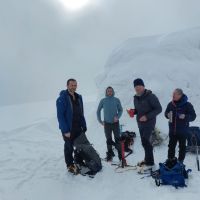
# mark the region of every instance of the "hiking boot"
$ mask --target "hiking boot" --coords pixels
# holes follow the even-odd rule
[[[112,152],[107,152],[106,155],[107,153],[106,158],[107,163],[108,162],[112,162],[114,155],[113,157],[114,151],[112,155]]]
[[[138,162],[137,166],[140,167],[144,166],[146,163],[146,161],[144,160],[140,162]]]
[[[115,153],[112,151],[110,152],[109,152],[113,158],[114,156],[115,158]]]
[[[73,174],[76,175],[80,172],[77,171],[79,171],[76,165],[75,164],[71,164],[71,165],[67,167],[68,172]]]
[[[138,167],[138,173],[142,174],[153,171],[153,170],[155,166],[156,165],[147,165],[145,164],[140,167]]]
[[[174,167],[177,163],[177,158],[176,157],[174,158],[168,158],[165,163],[165,166],[170,169]]]

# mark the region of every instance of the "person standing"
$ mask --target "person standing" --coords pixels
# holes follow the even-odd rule
[[[60,92],[60,96],[58,98],[56,102],[57,110],[57,117],[60,129],[65,143],[64,146],[64,150],[65,160],[68,171],[75,174],[77,169],[74,163],[73,152],[74,150],[73,145],[73,141],[82,134],[84,134],[87,130],[86,122],[85,120],[84,113],[82,96],[80,94],[76,93],[77,85],[77,81],[74,79],[69,79],[67,82],[67,90],[64,90]]]
[[[103,127],[104,125],[105,137],[106,135],[107,151],[106,160],[108,161],[112,161],[112,160],[115,155],[112,148],[113,142],[112,137],[112,133],[113,131],[115,142],[115,146],[118,152],[118,156],[120,161],[122,159],[121,154],[120,135],[120,131],[119,120],[122,115],[123,111],[120,100],[119,99],[115,97],[115,93],[113,88],[112,87],[108,87],[106,90],[106,97],[101,100],[98,107],[97,112],[97,118],[100,124],[102,124]],[[103,109],[104,116],[104,120],[101,119],[101,112]]]
[[[142,143],[144,149],[145,155],[144,160],[138,163],[138,167],[142,167],[143,171],[150,170],[154,165],[154,159],[152,142],[151,140],[152,134],[155,128],[156,122],[156,117],[162,112],[162,108],[160,103],[158,99],[152,92],[152,91],[145,89],[145,85],[143,80],[139,78],[133,81],[136,94],[134,97],[134,104],[135,108],[134,112],[137,116],[137,121]]]
[[[175,156],[175,152],[177,144],[178,142],[179,144],[179,154],[178,161],[182,163],[183,163],[185,158],[186,152],[186,140],[188,135],[189,129],[189,123],[195,120],[196,118],[196,114],[193,106],[189,101],[188,103],[188,98],[184,93],[182,89],[175,89],[173,93],[173,99],[168,105],[165,112],[165,116],[169,121],[169,137],[168,154],[168,158],[167,163],[171,163],[176,160]]]

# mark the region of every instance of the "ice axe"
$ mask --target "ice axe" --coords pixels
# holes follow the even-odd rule
[[[200,170],[199,157],[199,148],[196,137],[195,133],[193,133],[192,136],[192,142],[193,144],[196,148],[196,156],[197,168],[199,172]],[[195,142],[195,146],[194,144]]]
[[[200,171],[199,157],[199,148],[200,147],[196,146],[196,158],[198,171]]]

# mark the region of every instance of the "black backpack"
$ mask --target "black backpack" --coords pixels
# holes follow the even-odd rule
[[[134,143],[134,138],[136,138],[136,134],[135,132],[125,131],[126,132],[122,132],[121,137],[121,141],[124,141],[124,144],[125,152],[132,152],[131,147]]]
[[[102,169],[102,165],[100,156],[99,155],[94,148],[89,142],[85,134],[81,134],[74,142],[75,149],[74,154],[74,158],[75,164],[79,165],[81,169],[81,167],[85,167],[89,169],[94,175]]]

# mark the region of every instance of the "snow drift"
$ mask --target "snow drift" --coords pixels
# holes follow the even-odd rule
[[[200,27],[192,29],[161,36],[154,36],[142,38],[130,38],[115,49],[110,56],[105,66],[105,72],[101,75],[97,77],[97,85],[102,95],[103,90],[109,85],[113,86],[125,106],[132,106],[133,87],[132,83],[135,78],[143,78],[147,87],[153,90],[159,97],[163,105],[166,105],[171,98],[172,90],[178,87],[183,88],[185,92],[189,97],[190,101],[197,105],[200,97],[200,46]],[[200,109],[197,107],[198,114],[200,114]]]

